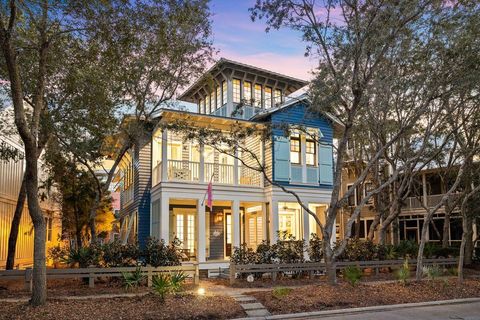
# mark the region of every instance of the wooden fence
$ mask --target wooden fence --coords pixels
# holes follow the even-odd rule
[[[278,273],[308,273],[312,277],[315,272],[325,272],[325,262],[305,262],[303,263],[277,264],[247,264],[243,265],[230,263],[229,275],[231,284],[235,283],[236,275],[259,273],[270,273],[273,281],[275,281]],[[404,264],[404,260],[376,260],[372,261],[338,261],[335,265],[336,270],[342,270],[349,266],[356,266],[362,269],[370,268],[375,270],[375,273],[378,274],[380,268],[398,268]],[[443,258],[441,259],[423,259],[423,265],[434,265],[444,266],[444,267],[457,265],[458,261],[456,258]],[[415,267],[417,262],[415,259],[409,259],[408,263],[410,267]]]
[[[89,282],[89,287],[93,288],[95,283],[95,278],[106,277],[122,277],[124,273],[136,271],[136,267],[113,267],[109,268],[76,268],[54,269],[47,269],[47,280],[52,279],[83,278],[88,278]],[[163,273],[167,273],[182,272],[186,274],[188,278],[191,278],[195,284],[199,284],[199,267],[197,262],[192,265],[160,267],[141,267],[141,272],[147,279],[147,284],[150,288],[153,276]],[[25,284],[25,289],[31,290],[32,286],[32,269],[27,269],[25,270],[12,270],[0,271],[0,281],[5,280],[23,280]]]

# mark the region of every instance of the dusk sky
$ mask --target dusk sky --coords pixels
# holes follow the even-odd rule
[[[268,33],[265,32],[265,21],[252,22],[248,9],[254,5],[255,0],[211,0],[211,10],[213,14],[213,28],[214,46],[219,52],[216,58],[226,58],[249,64],[306,80],[311,78],[310,72],[315,66],[314,61],[304,57],[305,43],[301,41],[301,34],[288,29],[272,30]]]

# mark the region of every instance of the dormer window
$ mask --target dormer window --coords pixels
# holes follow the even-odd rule
[[[246,104],[249,105],[251,104],[252,96],[252,83],[250,82],[245,81],[244,84],[243,89],[243,98]]]
[[[203,114],[204,112],[205,114],[205,107],[204,100],[202,99],[200,99],[199,104],[199,113]]]
[[[280,105],[282,102],[282,91],[278,89],[275,89],[274,100],[274,106]]]
[[[265,97],[265,101],[264,105],[266,109],[268,109],[272,107],[272,88],[270,87],[265,87],[265,91],[264,95]]]
[[[241,81],[238,79],[233,79],[233,102],[236,103],[240,103],[241,101]]]

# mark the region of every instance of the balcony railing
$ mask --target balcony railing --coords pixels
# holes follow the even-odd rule
[[[403,207],[404,210],[424,209],[423,202],[423,197],[410,197],[406,199],[405,204]],[[426,201],[428,209],[429,208],[435,207],[438,203],[440,203],[444,195],[445,194],[440,194],[436,195],[428,195]],[[453,205],[458,196],[457,194],[451,194],[447,202],[448,204]]]
[[[203,177],[201,174],[201,166],[199,162],[186,161],[180,160],[168,160],[167,165],[167,181],[203,182],[208,183],[211,179],[212,183],[231,185],[261,186],[261,173],[250,168],[242,166],[237,166],[237,174],[235,174],[235,165],[215,163],[203,163]],[[162,163],[160,162],[152,169],[153,185],[159,184],[162,180],[161,171],[162,173]]]

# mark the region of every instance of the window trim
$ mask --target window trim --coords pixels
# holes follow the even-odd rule
[[[300,135],[297,136],[299,137],[291,136],[290,137],[290,163],[296,165],[302,165],[302,164],[301,139]],[[298,151],[292,151],[292,141],[298,141]],[[293,162],[292,157],[292,153],[298,153],[298,157],[299,161],[297,162]]]
[[[241,103],[242,95],[242,82],[240,79],[234,78],[232,80],[232,89],[233,103]],[[238,99],[237,101],[236,94],[236,81],[238,81]]]
[[[318,152],[317,148],[317,144],[315,140],[306,138],[308,139],[305,140],[305,162],[308,167],[318,167],[318,159],[317,152]],[[313,154],[313,164],[308,164],[307,157],[308,154]],[[308,150],[307,145],[308,143],[312,143],[313,147],[313,153],[309,153]]]

